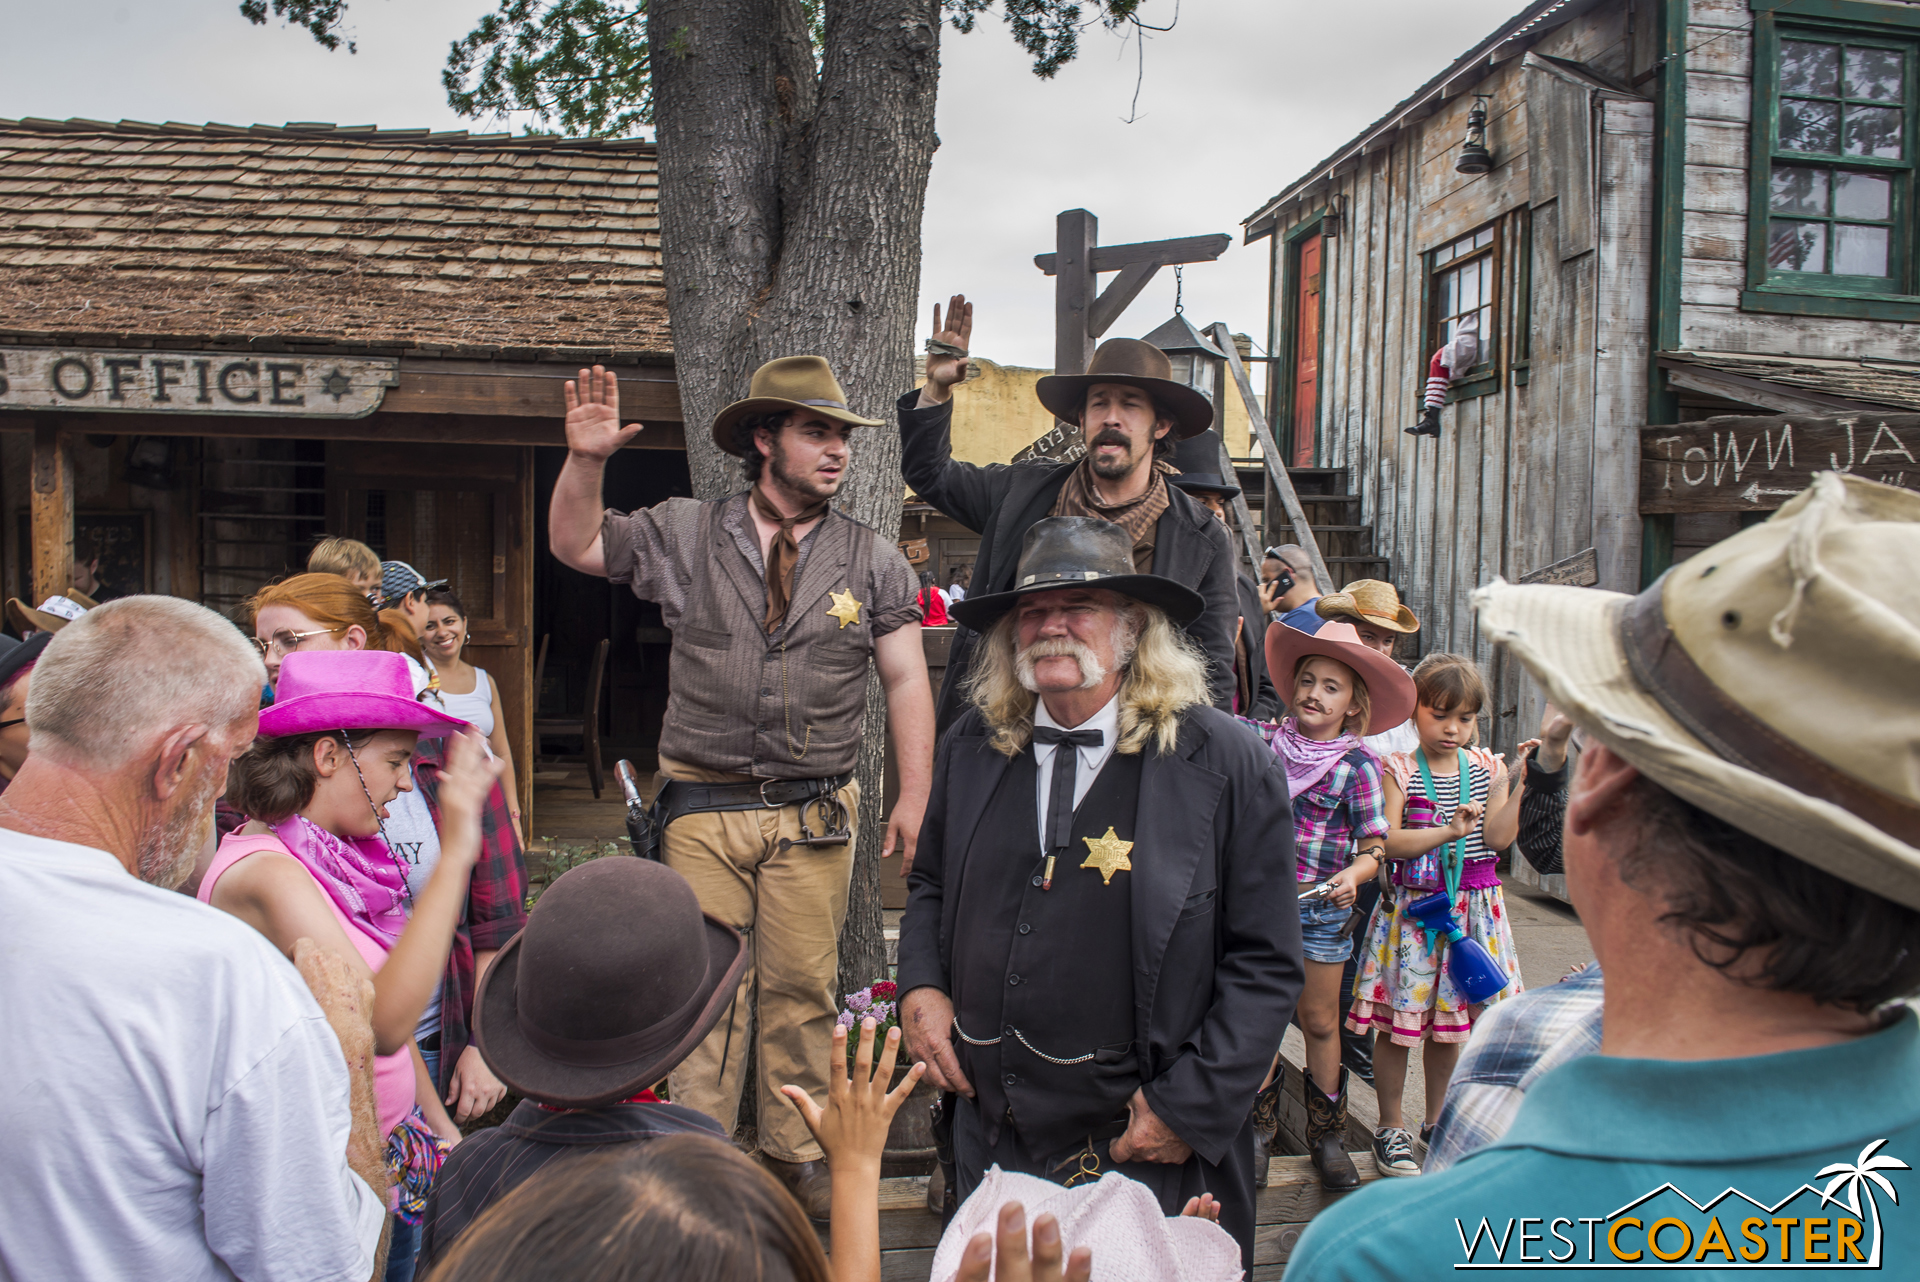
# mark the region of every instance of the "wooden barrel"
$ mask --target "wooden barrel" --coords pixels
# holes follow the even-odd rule
[[[931,1121],[931,1109],[938,1097],[939,1091],[924,1076],[892,1119],[882,1159],[882,1178],[922,1176],[931,1174],[936,1164]],[[910,1064],[896,1070],[892,1083],[895,1088],[904,1079]]]

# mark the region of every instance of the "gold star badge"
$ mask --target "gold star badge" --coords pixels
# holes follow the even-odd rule
[[[846,591],[829,593],[832,604],[827,613],[831,617],[838,619],[840,628],[844,629],[848,624],[858,625],[861,603],[855,600],[850,588]]]
[[[1102,839],[1082,838],[1090,852],[1088,858],[1081,864],[1080,868],[1095,868],[1101,873],[1104,885],[1110,885],[1112,875],[1118,871],[1131,870],[1132,866],[1129,854],[1135,843],[1117,838],[1114,827],[1110,825]]]

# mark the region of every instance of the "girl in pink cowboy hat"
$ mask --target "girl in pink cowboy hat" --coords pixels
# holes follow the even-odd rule
[[[251,924],[290,956],[301,937],[329,948],[372,980],[376,1105],[382,1130],[389,1138],[388,1161],[403,1186],[395,1208],[414,1235],[427,1186],[445,1148],[460,1134],[448,1118],[413,1041],[415,1026],[440,981],[480,844],[480,812],[502,764],[489,756],[469,724],[420,703],[403,656],[379,650],[289,652],[278,669],[276,703],[261,713],[259,738],[232,766],[228,801],[251,819],[222,842],[198,889],[198,898]],[[440,860],[426,883],[410,902],[405,867],[382,839],[388,804],[413,786],[409,761],[421,733],[448,737],[447,764],[440,783]],[[398,1225],[394,1257],[412,1259]]]

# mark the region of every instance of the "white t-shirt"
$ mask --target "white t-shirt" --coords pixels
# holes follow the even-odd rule
[[[370,1274],[386,1207],[346,1165],[350,1085],[338,1040],[293,965],[253,928],[190,897],[141,883],[106,851],[0,831],[0,1083],[0,1278],[12,1282],[121,1282],[133,1278],[189,1282],[358,1282]]]

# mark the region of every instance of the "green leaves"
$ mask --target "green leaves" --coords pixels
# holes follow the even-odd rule
[[[502,0],[462,39],[452,42],[441,80],[450,106],[463,117],[480,118],[527,112],[534,124],[572,136],[621,136],[654,122],[644,0]],[[941,0],[945,15],[956,31],[971,33],[979,16],[999,5],[1014,41],[1031,57],[1034,75],[1049,79],[1077,56],[1079,33],[1095,24],[1114,32],[1128,25],[1147,26],[1136,16],[1144,0]],[[304,28],[323,48],[356,52],[356,43],[342,35],[349,0],[241,0],[240,11],[253,24],[264,25],[271,15]],[[824,44],[824,0],[801,0],[816,51]]]
[[[604,0],[500,0],[498,10],[484,16],[467,37],[453,43],[441,78],[452,109],[467,117],[499,116],[514,111],[529,112],[536,122],[571,136],[624,136],[651,122],[653,109],[646,38],[645,0],[609,4]]]

